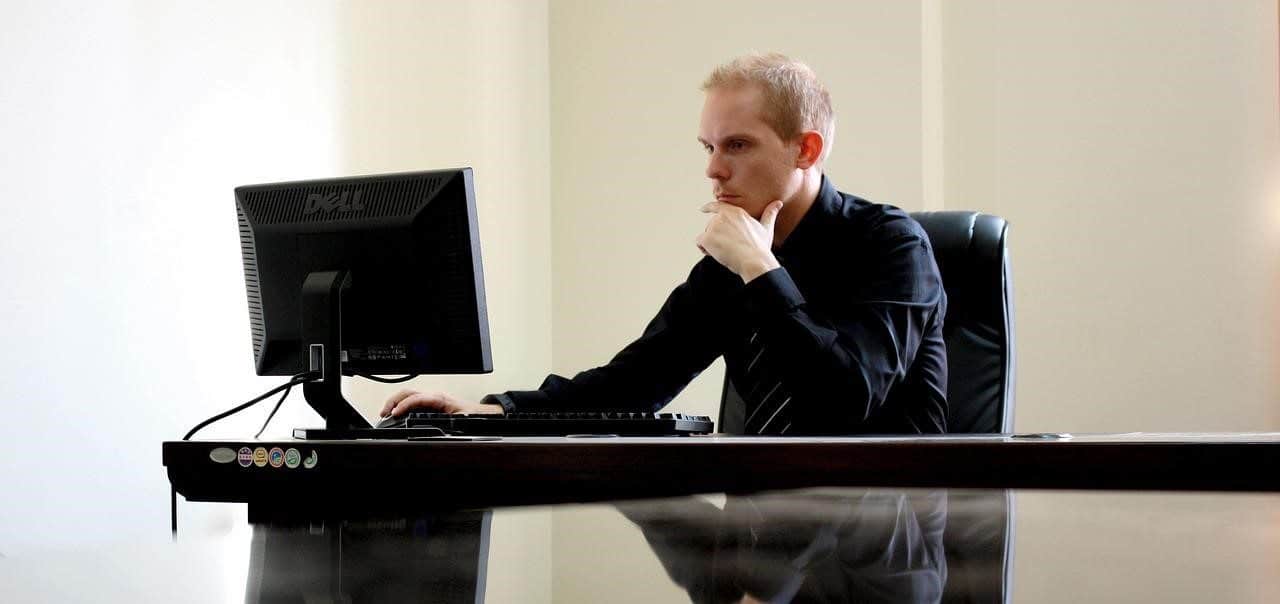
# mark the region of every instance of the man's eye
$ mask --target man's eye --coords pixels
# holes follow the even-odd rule
[[[729,148],[732,150],[741,150],[746,148],[746,144],[745,141],[736,140],[729,143]]]
[[[709,154],[713,152],[713,149],[711,145],[703,145],[705,151]]]

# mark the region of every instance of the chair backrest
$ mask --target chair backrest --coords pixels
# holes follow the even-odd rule
[[[1000,217],[971,211],[912,212],[911,217],[922,225],[930,239],[948,298],[948,308],[944,323],[944,338],[947,346],[949,379],[947,429],[949,433],[1007,433],[1013,431],[1014,385],[1015,364],[1014,360],[1013,297],[1007,243],[1008,223]]]

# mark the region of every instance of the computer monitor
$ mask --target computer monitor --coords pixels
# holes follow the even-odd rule
[[[371,426],[341,395],[341,375],[464,374],[492,372],[492,365],[472,172],[471,168],[451,169],[240,186],[235,189],[255,363],[257,375],[292,375],[317,371],[317,379],[303,384],[306,400],[325,420],[329,433]]]

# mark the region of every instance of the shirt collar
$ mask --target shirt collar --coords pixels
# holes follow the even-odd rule
[[[783,242],[777,251],[782,255],[791,255],[807,247],[807,242],[814,237],[813,232],[817,231],[828,215],[838,213],[841,202],[841,196],[831,181],[823,174],[819,190],[813,204],[806,212],[790,235]]]

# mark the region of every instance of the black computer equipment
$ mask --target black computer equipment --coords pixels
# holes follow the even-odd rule
[[[412,412],[397,418],[390,418],[379,424],[387,434],[399,433],[409,436],[425,434],[432,429],[448,435],[483,436],[563,436],[577,435],[664,436],[703,434],[713,432],[713,423],[710,417],[677,413],[661,413],[618,411],[569,411],[554,412],[516,412],[506,415],[478,414],[471,415],[424,412]]]
[[[306,401],[326,420],[326,429],[298,433],[305,438],[353,438],[373,428],[340,394],[341,375],[463,374],[492,372],[492,365],[472,173],[471,168],[451,169],[242,186],[235,189],[256,370],[259,375],[292,375],[315,372],[318,379],[303,384]]]

